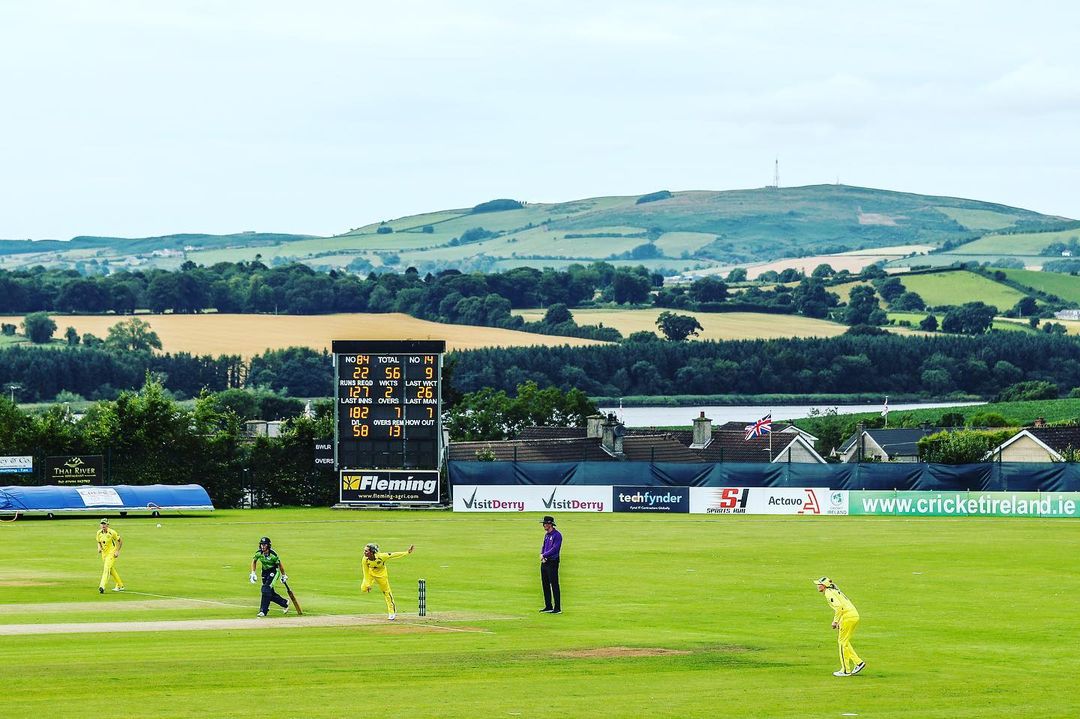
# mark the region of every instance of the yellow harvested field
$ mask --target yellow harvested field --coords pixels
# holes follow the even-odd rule
[[[332,340],[357,339],[409,340],[446,339],[448,350],[539,345],[552,346],[569,344],[576,346],[605,344],[594,340],[534,334],[496,328],[436,323],[397,313],[383,314],[339,314],[310,316],[214,314],[192,315],[136,315],[149,323],[162,341],[164,351],[214,355],[235,354],[250,357],[269,349],[304,346],[319,350],[330,349]],[[128,318],[114,315],[70,316],[53,314],[58,330],[53,337],[62,337],[66,328],[72,326],[81,335],[88,332],[105,339],[109,327]],[[21,324],[23,316],[0,317],[3,322]]]
[[[764,264],[747,267],[748,277],[753,280],[762,273],[770,270],[779,272],[789,268],[799,270],[808,275],[820,264],[827,264],[837,271],[845,269],[853,273],[859,273],[866,267],[880,261],[886,261],[905,257],[913,253],[925,253],[934,247],[921,245],[905,245],[852,251],[836,254],[784,259]]]
[[[716,340],[751,339],[767,339],[791,337],[833,337],[844,333],[848,327],[836,323],[798,316],[757,313],[714,313],[671,310],[678,314],[695,316],[704,329],[697,339]],[[577,324],[601,324],[618,329],[624,336],[640,331],[657,332],[656,319],[664,309],[651,309],[618,310],[606,309],[587,309],[571,310]],[[543,318],[545,310],[517,310],[513,313],[529,321],[537,321]]]
[[[1039,328],[1049,323],[1060,324],[1066,328],[1067,334],[1072,335],[1080,335],[1080,320],[1045,319],[1041,321]],[[1001,317],[996,317],[995,322],[1009,323],[1027,326],[1029,320]]]

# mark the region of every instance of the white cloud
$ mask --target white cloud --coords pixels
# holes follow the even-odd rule
[[[0,66],[5,68],[5,110],[0,115],[0,193],[16,211],[0,214],[0,237],[61,237],[88,232],[132,235],[187,230],[275,229],[326,233],[401,214],[469,204],[508,194],[536,200],[669,189],[723,189],[766,184],[778,153],[785,185],[831,180],[975,197],[1079,216],[1080,152],[1080,57],[1073,42],[1080,11],[1060,3],[1028,2],[1020,13],[1008,3],[869,3],[844,0],[816,5],[786,0],[755,3],[697,0],[516,3],[415,0],[378,4],[331,0],[305,5],[279,0],[177,0],[163,4],[131,0],[39,0],[34,3],[0,3]]]

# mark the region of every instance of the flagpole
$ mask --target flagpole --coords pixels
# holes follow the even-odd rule
[[[770,423],[769,432],[769,456],[768,460],[770,464],[773,460],[773,446],[772,441],[773,434],[772,429]],[[770,409],[768,416],[771,420],[772,413]]]

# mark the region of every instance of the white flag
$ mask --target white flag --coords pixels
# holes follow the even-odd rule
[[[886,395],[885,399],[883,409],[880,414],[884,417],[887,417],[889,411],[888,402],[888,398]]]

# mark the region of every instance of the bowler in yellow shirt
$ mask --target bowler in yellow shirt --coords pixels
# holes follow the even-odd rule
[[[838,631],[838,643],[841,662],[841,670],[834,672],[834,676],[843,677],[851,676],[860,672],[865,668],[865,663],[858,656],[851,644],[851,639],[860,619],[859,613],[849,598],[837,588],[836,584],[828,577],[822,577],[814,581],[817,586],[818,591],[824,594],[834,612],[832,628]]]
[[[123,541],[116,530],[110,528],[108,518],[103,518],[100,522],[100,528],[96,535],[97,549],[103,560],[103,569],[99,586],[99,593],[104,593],[107,580],[111,576],[114,582],[113,591],[120,592],[124,591],[124,584],[114,567],[115,562],[118,557]]]
[[[383,594],[388,614],[388,620],[396,620],[396,606],[389,583],[387,569],[385,565],[386,561],[411,554],[414,550],[413,544],[405,552],[379,552],[378,544],[370,543],[364,547],[364,559],[362,560],[363,580],[361,591],[370,592],[372,583],[377,583]]]

